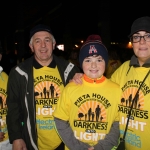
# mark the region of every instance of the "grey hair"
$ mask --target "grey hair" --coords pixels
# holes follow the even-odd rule
[[[56,43],[56,41],[53,35],[51,34],[50,34],[52,38],[53,43]],[[33,36],[32,36],[29,43],[32,45],[33,40]]]

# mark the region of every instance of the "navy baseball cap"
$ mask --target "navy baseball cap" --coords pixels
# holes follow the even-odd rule
[[[30,30],[30,40],[32,36],[37,32],[42,31],[46,31],[53,35],[51,30],[49,26],[43,24],[39,24],[37,25]]]

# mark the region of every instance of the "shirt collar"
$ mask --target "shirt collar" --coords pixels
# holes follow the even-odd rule
[[[93,83],[97,83],[95,84],[102,83],[104,81],[105,81],[106,78],[103,76],[99,78],[95,79],[90,78],[84,74],[83,77],[86,82]]]
[[[140,67],[137,57],[134,55],[131,57],[130,64],[130,66],[139,67]],[[144,67],[149,68],[150,66],[150,59],[149,59],[141,66]]]
[[[43,67],[45,66],[43,66],[37,62],[35,58],[33,60],[33,67],[37,69],[39,69]],[[52,61],[47,67],[51,68],[55,68],[56,67],[56,63],[54,59],[52,59]]]

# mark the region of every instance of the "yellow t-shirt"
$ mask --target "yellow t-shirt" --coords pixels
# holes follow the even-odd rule
[[[61,139],[57,133],[55,129],[55,127],[53,115],[54,112],[59,98],[61,94],[64,87],[63,83],[59,74],[57,67],[55,68],[43,67],[39,69],[35,69],[34,67],[34,87],[36,106],[36,118],[38,137],[38,146],[39,150],[53,150],[57,148],[60,144],[62,142]]]
[[[8,132],[6,123],[7,107],[6,103],[7,91],[6,92],[7,88],[8,76],[5,72],[1,72],[0,75],[0,130],[5,133],[5,137],[3,141],[8,140]]]
[[[150,150],[149,138],[150,134],[150,74],[149,74],[143,85],[140,90],[137,98],[134,103],[133,108],[129,122],[128,128],[125,139],[125,146],[127,150]],[[132,66],[129,70],[129,61],[127,61],[112,75],[111,80],[115,82],[120,84],[120,88],[122,89],[122,95],[119,107],[120,119],[120,129],[121,137],[123,136],[126,124],[127,118],[131,105],[131,104],[136,93],[143,80],[150,68],[140,67],[134,67]]]
[[[111,126],[114,121],[119,121],[118,112],[118,106],[120,99],[120,91],[119,86],[115,83],[105,78],[105,79],[106,80],[101,83],[90,83],[84,80],[82,85],[78,85],[74,83],[69,83],[64,89],[54,113],[54,116],[65,121],[69,121],[69,123],[74,133],[74,136],[79,140],[92,146],[96,144],[99,140],[104,139],[105,135],[110,131]]]

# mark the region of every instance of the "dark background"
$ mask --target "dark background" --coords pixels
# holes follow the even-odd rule
[[[150,15],[148,1],[141,1],[140,3],[136,1],[118,1],[120,2],[107,0],[91,1],[72,1],[68,2],[55,0],[51,1],[47,1],[33,0],[30,1],[26,0],[16,0],[10,1],[6,0],[1,2],[0,17],[1,18],[0,27],[0,37],[1,41],[8,41],[17,30],[24,30],[28,36],[31,27],[40,22],[45,23],[50,25],[58,42],[63,42],[63,34],[69,30],[70,33],[73,38],[86,38],[90,34],[102,33],[97,29],[101,27],[105,21],[108,23],[110,37],[110,41],[115,41],[128,40],[127,36],[130,32],[130,28],[132,23],[136,18],[147,15]]]
[[[51,1],[39,0],[16,0],[10,1],[6,0],[0,2],[0,39],[3,50],[10,58],[7,57],[7,60],[3,55],[3,59],[14,62],[13,58],[16,57],[17,60],[22,61],[22,58],[27,58],[31,53],[28,45],[29,41],[29,33],[31,28],[37,24],[42,23],[50,26],[56,39],[57,44],[65,44],[65,50],[67,53],[75,49],[75,44],[79,45],[78,51],[81,45],[81,40],[85,41],[89,34],[98,34],[101,36],[103,43],[107,46],[108,50],[112,47],[111,42],[118,43],[121,48],[119,46],[118,54],[125,54],[121,57],[126,57],[126,59],[130,59],[130,55],[126,53],[132,53],[132,49],[126,50],[125,46],[129,41],[128,35],[130,34],[130,29],[133,22],[136,19],[143,16],[150,16],[150,10],[148,1],[143,0],[139,2],[126,0],[127,1],[112,1],[108,0],[90,1],[63,1],[55,0]],[[17,56],[13,54],[17,52]]]

